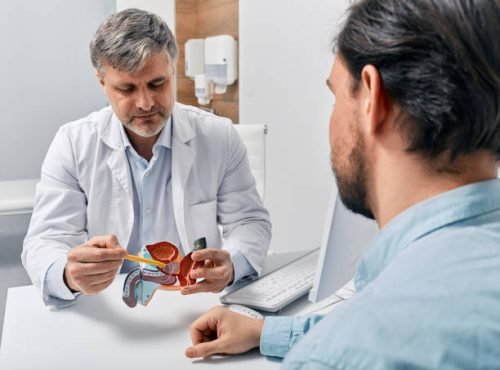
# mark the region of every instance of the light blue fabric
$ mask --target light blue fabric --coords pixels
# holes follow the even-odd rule
[[[266,318],[261,340],[261,353],[271,356],[285,356],[284,369],[478,369],[500,369],[500,180],[491,180],[461,187],[424,201],[403,212],[381,230],[361,260],[355,278],[357,293],[344,304],[319,321],[317,317],[307,318]]]
[[[132,179],[134,208],[134,222],[130,239],[126,249],[132,254],[137,254],[142,246],[152,244],[161,241],[168,241],[180,247],[180,241],[173,214],[173,207],[171,181],[171,159],[172,121],[170,117],[153,147],[153,156],[149,162],[138,154],[131,144],[123,126],[120,127]],[[137,267],[137,263],[125,260],[120,272],[127,272]]]
[[[67,256],[65,255],[57,259],[50,267],[46,275],[44,284],[47,289],[42,289],[43,300],[48,305],[53,305],[59,308],[64,308],[73,305],[75,300],[81,293],[74,293],[64,284],[64,273],[67,261]]]

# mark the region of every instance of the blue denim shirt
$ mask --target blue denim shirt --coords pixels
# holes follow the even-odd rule
[[[316,316],[291,318],[279,317],[266,318],[261,339],[261,351],[264,355],[285,357],[283,369],[462,369],[500,369],[500,180],[495,179],[458,188],[429,199],[408,209],[395,218],[382,229],[360,261],[355,277],[357,293],[344,304],[324,317]]]

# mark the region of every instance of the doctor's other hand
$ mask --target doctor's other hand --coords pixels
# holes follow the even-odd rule
[[[74,292],[80,292],[86,295],[94,295],[105,289],[112,283],[121,264],[128,251],[121,247],[115,235],[95,236],[87,242],[71,249],[68,253],[67,262],[64,273],[64,279],[67,286]]]
[[[210,249],[204,249],[193,252],[191,256],[192,260],[196,262],[198,261],[203,262],[202,266],[190,272],[190,277],[194,279],[204,279],[204,280],[193,285],[184,287],[180,292],[185,295],[194,293],[205,292],[220,292],[228,285],[233,282],[234,276],[234,269],[230,254],[225,250],[209,248]]]
[[[205,357],[215,354],[232,354],[243,353],[259,346],[264,320],[251,318],[218,306],[211,309],[191,324],[190,329],[191,338],[193,345],[185,350],[185,355],[190,358]]]

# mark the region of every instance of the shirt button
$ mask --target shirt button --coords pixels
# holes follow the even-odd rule
[[[149,214],[147,215],[151,214],[152,210],[151,208],[146,208],[145,212],[147,213],[145,214]]]

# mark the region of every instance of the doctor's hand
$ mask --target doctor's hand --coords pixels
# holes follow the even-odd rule
[[[215,354],[235,354],[245,352],[259,346],[264,320],[251,318],[229,310],[220,306],[213,308],[206,313],[190,325],[190,332],[193,345],[185,351],[185,355],[190,358],[205,357]]]
[[[234,280],[234,269],[230,254],[225,250],[209,248],[210,249],[204,249],[193,252],[191,256],[192,260],[196,262],[199,261],[204,263],[197,269],[191,271],[190,276],[194,279],[204,279],[204,280],[195,284],[184,287],[180,292],[185,295],[202,292],[220,292],[229,284]]]
[[[87,242],[72,249],[68,252],[67,262],[64,273],[65,284],[74,292],[80,292],[86,295],[93,295],[98,293],[110,285],[113,281],[127,251],[120,246],[116,236],[112,235],[94,237]]]

